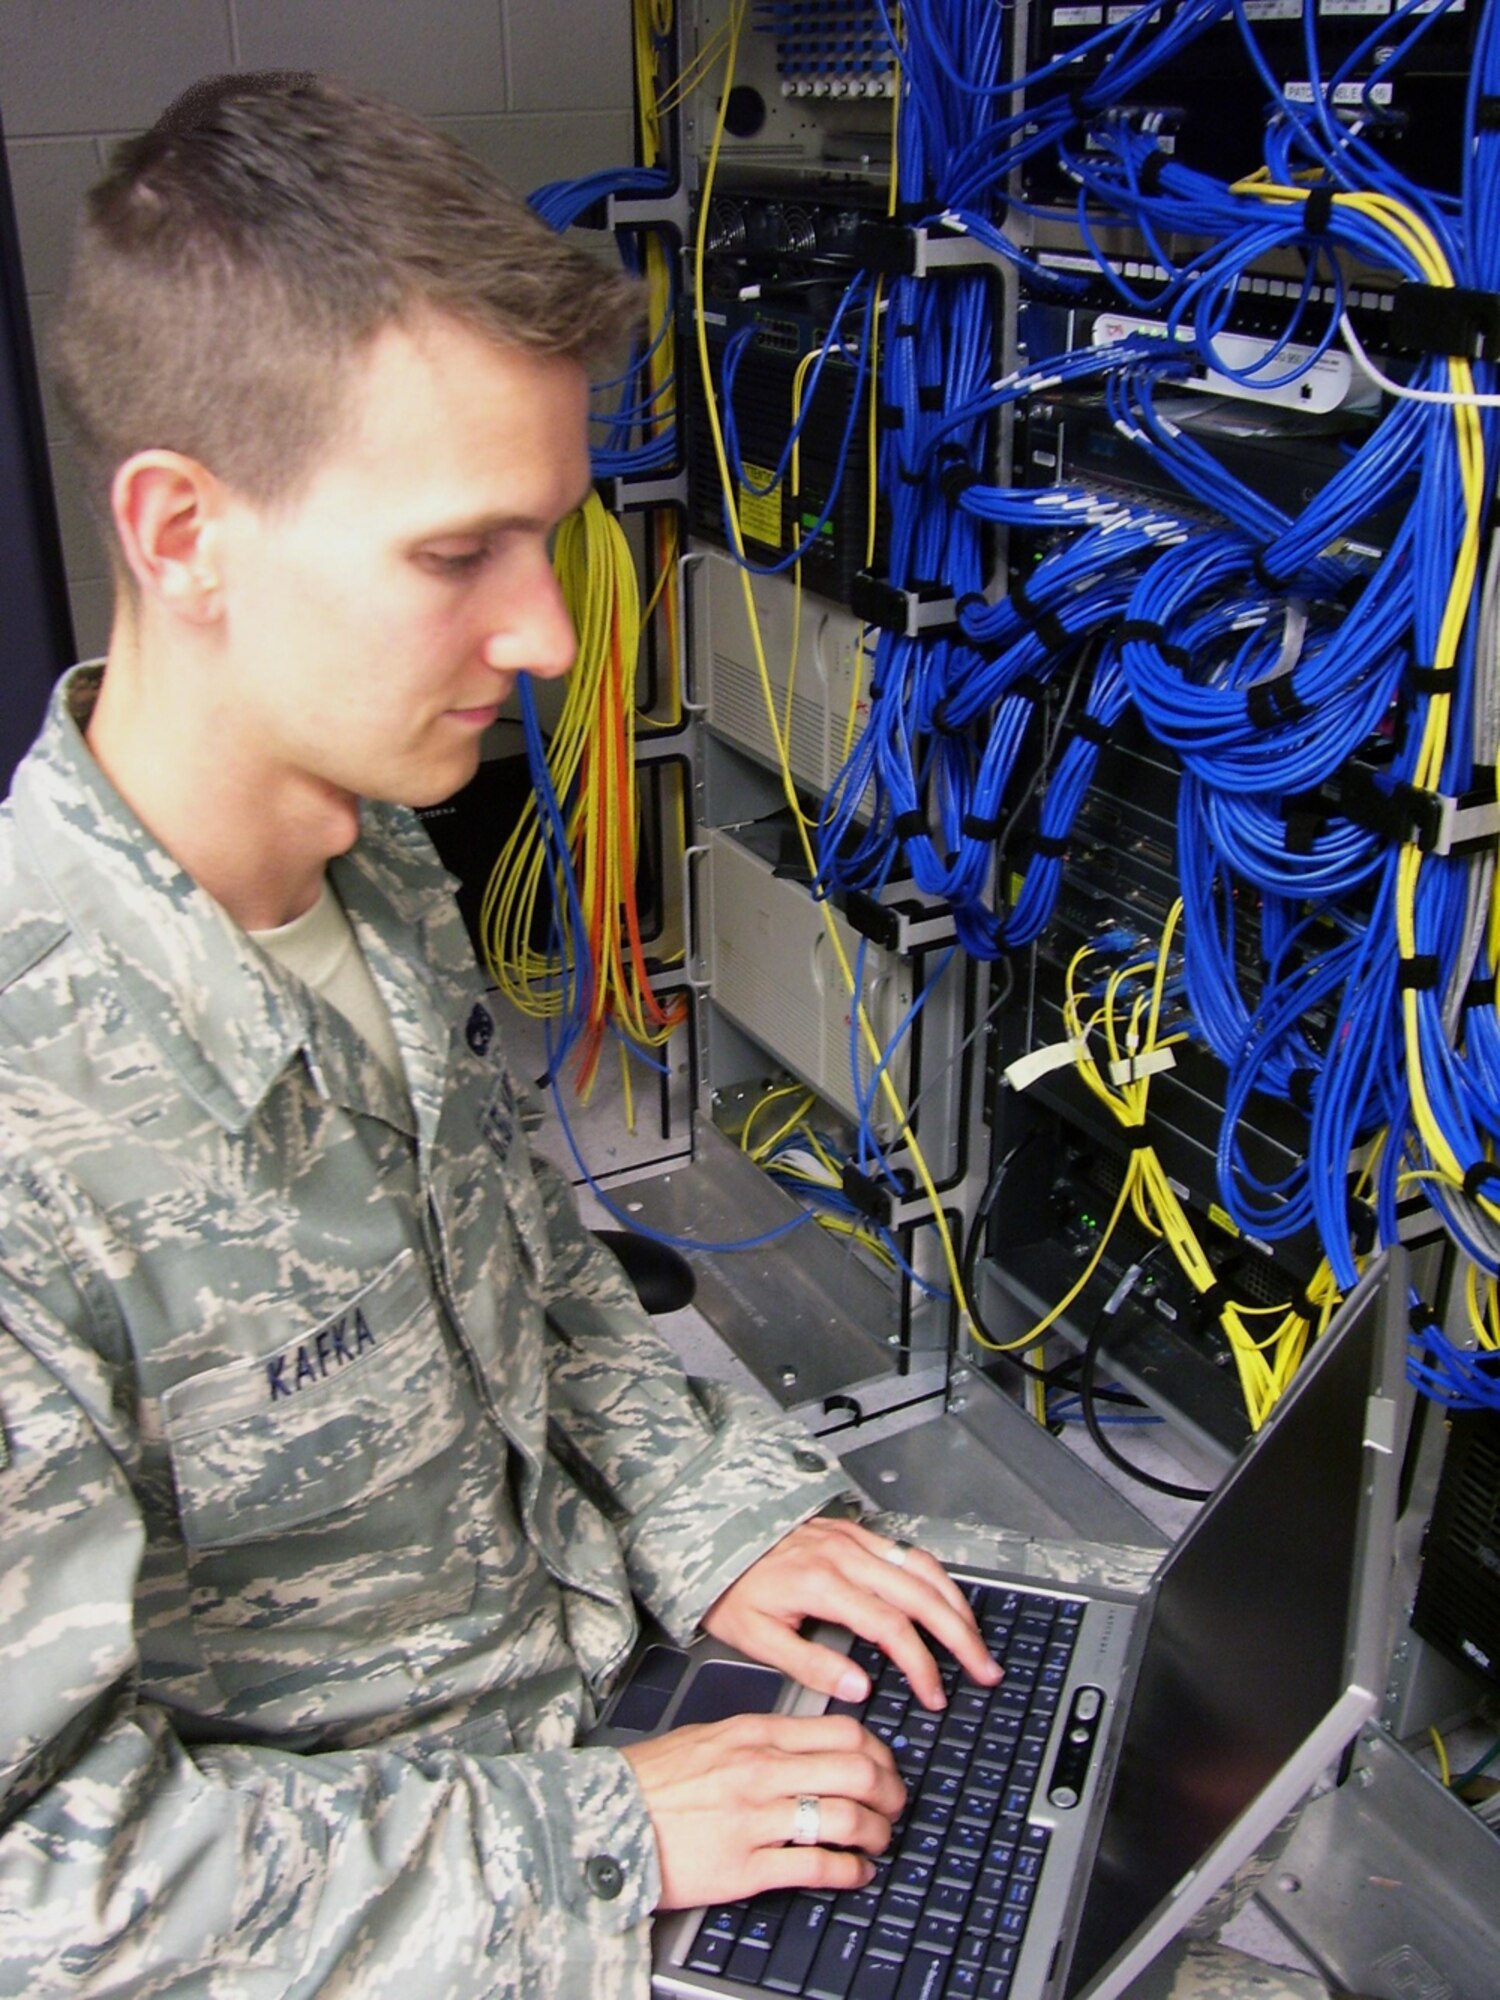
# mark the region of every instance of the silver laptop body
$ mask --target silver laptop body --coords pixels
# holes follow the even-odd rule
[[[1407,1289],[1405,1257],[1397,1250],[1374,1261],[1306,1361],[1281,1404],[1167,1558],[1144,1600],[984,1571],[954,1572],[960,1580],[1083,1605],[1078,1634],[1027,1819],[1046,1830],[1046,1851],[1007,2000],[1116,2000],[1322,1776],[1373,1710],[1385,1675],[1399,1453],[1408,1399],[1403,1380]],[[693,1648],[668,1694],[626,1685],[591,1741],[616,1742],[649,1733],[746,1709],[815,1714],[826,1700],[706,1639]],[[656,1920],[653,1991],[692,2000],[746,2000],[768,1989],[686,1966],[705,1912],[689,1911]],[[947,1979],[924,1965],[923,1996],[943,1995]],[[818,1636],[847,1646],[850,1635],[827,1628]]]

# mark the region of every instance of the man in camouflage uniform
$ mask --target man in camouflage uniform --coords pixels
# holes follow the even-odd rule
[[[635,290],[560,242],[417,120],[308,79],[236,79],[201,87],[123,154],[92,198],[60,334],[60,378],[118,571],[117,615],[106,664],[67,677],[0,824],[0,1508],[0,1991],[612,1995],[645,1991],[651,1910],[780,1882],[862,1882],[902,1797],[889,1754],[844,1717],[686,1730],[625,1755],[572,1747],[633,1643],[639,1603],[682,1638],[704,1625],[833,1689],[850,1664],[798,1637],[804,1613],[838,1609],[936,1687],[920,1624],[994,1676],[960,1595],[930,1558],[890,1563],[885,1540],[827,1512],[847,1485],[827,1455],[750,1399],[687,1384],[557,1178],[531,1158],[485,995],[443,876],[407,807],[447,796],[474,772],[482,733],[520,673],[562,674],[575,644],[548,560],[549,533],[588,488],[586,361],[635,317]],[[321,910],[335,943],[328,965],[292,970],[291,933]],[[800,1797],[821,1797],[821,1844],[788,1846]]]
[[[773,1886],[863,1882],[902,1799],[889,1754],[845,1718],[739,1720],[619,1752],[573,1747],[632,1644],[640,1604],[682,1639],[703,1627],[833,1693],[863,1676],[798,1634],[805,1613],[833,1614],[883,1644],[929,1698],[941,1699],[922,1627],[993,1679],[965,1604],[935,1561],[854,1523],[838,1466],[756,1402],[684,1380],[552,1172],[532,1157],[482,985],[427,841],[405,809],[457,790],[516,675],[565,672],[574,646],[547,559],[547,535],[587,488],[585,363],[627,322],[634,299],[549,235],[416,120],[309,79],[237,79],[199,88],[122,155],[92,199],[60,334],[60,379],[116,566],[118,609],[107,662],[67,677],[0,824],[0,1499],[0,1992],[615,1996],[646,1991],[650,1912]],[[804,1798],[819,1799],[820,1841],[788,1845]]]

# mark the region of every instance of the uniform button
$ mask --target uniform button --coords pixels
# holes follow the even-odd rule
[[[798,1470],[808,1473],[827,1471],[827,1461],[818,1453],[804,1449],[796,1449],[793,1454],[793,1462]]]
[[[621,1893],[625,1878],[624,1871],[620,1863],[611,1855],[603,1854],[591,1857],[585,1866],[585,1878],[592,1893],[603,1900],[613,1900]]]

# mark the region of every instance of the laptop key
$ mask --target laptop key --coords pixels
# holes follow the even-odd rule
[[[1009,2000],[1012,1991],[1013,1975],[1008,1971],[987,1970],[981,1976],[977,1991],[977,2000]]]
[[[867,1924],[873,1921],[882,1901],[882,1890],[876,1882],[862,1889],[844,1892],[839,1895],[837,1913],[840,1919],[852,1923]]]
[[[868,1934],[866,1948],[867,1957],[886,1958],[904,1962],[911,1947],[912,1933],[909,1927],[883,1918],[872,1927]]]
[[[980,1856],[949,1851],[935,1869],[936,1879],[940,1882],[958,1886],[968,1892],[974,1888],[980,1872]]]
[[[992,1934],[1001,1905],[998,1898],[976,1895],[970,1902],[966,1919],[966,1934],[980,1944],[985,1944]]]
[[[751,1901],[740,1930],[740,1942],[769,1948],[775,1943],[781,1923],[790,1905],[791,1897],[789,1892],[773,1892]]]
[[[829,1924],[804,1990],[810,2000],[848,2000],[855,1973],[864,1950],[865,1930],[835,1919]]]
[[[706,1911],[699,1928],[698,1936],[702,1936],[707,1932],[714,1932],[736,1940],[746,1907],[743,1902],[713,1907]]]
[[[950,1960],[928,1953],[914,1953],[904,1966],[900,1968],[901,1978],[896,1990],[896,2000],[936,2000],[941,1995],[950,1970]]]
[[[794,1899],[766,1968],[764,1983],[772,1991],[801,1995],[830,1922],[830,1903],[818,1897],[800,1894]]]
[[[960,1929],[958,1920],[930,1910],[918,1927],[913,1940],[914,1949],[934,1952],[944,1956],[951,1956],[957,1945]]]
[[[764,1943],[742,1940],[734,1947],[724,1970],[725,1976],[752,1985],[760,1985],[770,1956],[769,1947]]]
[[[735,1939],[720,1932],[707,1932],[700,1928],[685,1962],[690,1970],[723,1973],[736,1947]]]
[[[904,1856],[895,1863],[889,1878],[893,1888],[909,1889],[924,1896],[933,1876],[932,1865],[912,1857]]]
[[[866,1957],[858,1969],[846,2000],[895,2000],[903,1969],[899,1962],[891,1959]]]
[[[886,1892],[878,1912],[881,1923],[903,1927],[908,1931],[913,1930],[920,1921],[926,1906],[923,1895],[907,1890],[894,1887]]]

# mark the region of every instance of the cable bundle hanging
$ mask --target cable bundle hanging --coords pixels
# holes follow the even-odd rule
[[[480,920],[488,963],[498,986],[519,1010],[535,1018],[562,1020],[558,1061],[577,1048],[576,1088],[582,1097],[591,1089],[606,1031],[618,1035],[640,1053],[660,1048],[684,1015],[683,1002],[657,1000],[642,943],[637,896],[637,805],[634,758],[636,669],[640,616],[634,561],[618,522],[594,495],[559,530],[554,563],[580,643],[561,718],[544,753],[532,708],[528,739],[534,790],[487,883]],[[539,952],[533,943],[550,888],[553,947]]]

